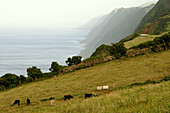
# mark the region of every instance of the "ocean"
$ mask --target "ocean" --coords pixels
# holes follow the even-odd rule
[[[81,40],[85,39],[84,35],[86,35],[88,31],[84,30],[66,29],[58,29],[46,30],[44,29],[42,30],[0,30],[0,76],[1,76],[7,73],[10,73],[18,75],[22,75],[27,76],[27,71],[26,73],[27,68],[34,66],[36,66],[41,69],[42,72],[48,72],[52,62],[55,61],[59,63],[61,65],[66,65],[65,60],[69,57],[76,55],[78,55],[81,50],[83,49],[83,45],[79,43]]]

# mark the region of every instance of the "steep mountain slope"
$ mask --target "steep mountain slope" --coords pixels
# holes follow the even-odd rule
[[[140,32],[146,34],[158,34],[166,30],[167,25],[168,27],[167,23],[170,22],[170,0],[159,0],[153,9],[148,12],[144,17],[136,29],[135,32]]]
[[[95,50],[98,47],[102,44],[107,44],[114,43],[119,41],[123,38],[133,33],[137,26],[145,15],[149,11],[154,7],[154,4],[153,4],[146,7],[139,7],[127,8],[123,8],[117,9],[110,13],[103,22],[103,23],[99,25],[90,32],[84,42],[86,43],[85,49],[81,51],[80,55],[84,57],[85,58],[89,57]]]

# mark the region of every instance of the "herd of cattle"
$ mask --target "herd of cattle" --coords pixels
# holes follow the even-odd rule
[[[97,89],[97,91],[106,90],[110,89],[109,88],[109,86],[98,86]],[[89,94],[85,94],[85,99],[88,98],[92,97],[96,97],[99,95],[90,93]],[[64,95],[64,100],[65,102],[68,98],[68,100],[73,99],[73,96],[71,95]],[[20,103],[20,100],[15,100],[13,104],[11,105],[13,106],[18,104],[19,107]],[[53,98],[50,102],[51,106],[54,106],[55,102]],[[27,98],[27,104],[28,106],[31,102],[29,98]],[[105,92],[103,93],[105,94],[109,94],[109,92],[107,91]]]

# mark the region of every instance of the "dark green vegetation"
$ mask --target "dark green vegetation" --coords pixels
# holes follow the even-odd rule
[[[169,76],[165,76],[163,79],[159,80],[148,80],[144,82],[139,82],[133,83],[127,86],[133,87],[132,86],[144,85],[153,84],[160,83],[166,81],[170,81],[170,74]]]
[[[41,69],[40,69],[35,66],[32,67],[27,69],[28,78],[29,77],[33,78],[33,80],[35,80],[39,78],[40,78],[40,77],[42,73]]]
[[[24,80],[23,76],[21,77],[21,78],[17,76],[18,75],[12,74],[6,74],[0,78],[0,90],[4,90],[8,88],[12,88],[17,86],[21,84],[21,79],[22,78],[22,80]]]
[[[140,32],[146,34],[158,34],[162,32],[166,31],[166,27],[168,27],[168,23],[170,20],[170,1],[168,0],[159,0],[158,2],[153,9],[150,10],[149,13],[147,13],[138,26],[135,31],[136,32]]]
[[[122,56],[126,55],[125,54],[127,49],[124,47],[124,43],[115,43],[117,44],[112,44],[112,46],[108,45],[103,45],[105,44],[102,45],[98,48],[96,50],[92,55],[91,57],[104,56],[113,55],[118,59]]]
[[[73,56],[71,59],[70,57],[65,61],[68,66],[76,65],[80,63],[81,63],[82,56]]]
[[[52,62],[51,64],[51,68],[48,69],[52,72],[54,72],[58,73],[61,68],[63,67],[56,62]]]

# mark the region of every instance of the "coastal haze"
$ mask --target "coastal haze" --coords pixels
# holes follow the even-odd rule
[[[13,32],[13,31],[1,33],[0,36],[0,53],[1,51],[0,58],[0,75],[4,75],[6,73],[11,73],[26,75],[26,69],[29,67],[36,66],[42,70],[44,72],[49,72],[50,64],[51,66],[52,61],[56,61],[61,65],[66,65],[65,60],[69,57],[78,54],[82,48],[82,45],[80,45],[79,41],[83,39],[86,32],[87,31],[81,30],[74,30],[66,29],[68,30],[63,29],[61,30],[57,29],[59,30],[50,30],[52,31],[46,30],[36,30],[28,32],[21,31],[23,30]]]
[[[145,3],[154,0],[106,0],[92,0],[94,1],[86,0],[70,0],[72,1],[64,0],[61,1],[57,0],[20,0],[0,0],[0,77],[6,73],[13,73],[19,75],[26,75],[26,69],[32,66],[36,66],[44,72],[48,72],[52,61],[57,61],[61,65],[66,65],[65,61],[69,56],[78,55],[83,48],[84,45],[79,43],[80,41],[85,39],[85,37],[89,32],[90,28],[88,29],[77,29],[79,28],[92,19],[96,17],[108,14],[116,8],[124,7],[125,8],[138,6]]]

